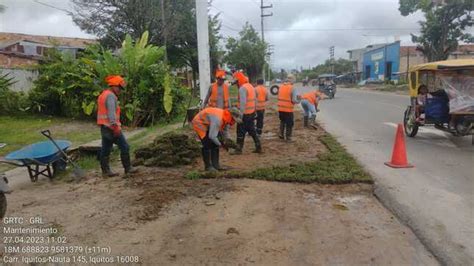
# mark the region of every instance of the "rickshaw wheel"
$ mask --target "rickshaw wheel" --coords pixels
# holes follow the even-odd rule
[[[418,131],[419,126],[416,124],[414,115],[412,115],[413,111],[412,113],[413,108],[410,106],[408,106],[404,114],[404,130],[406,135],[410,137],[415,137]]]
[[[0,192],[0,218],[3,218],[6,212],[7,206],[7,200],[5,194],[2,192]]]
[[[277,95],[279,91],[279,86],[277,85],[273,85],[270,89],[271,94],[273,95]]]

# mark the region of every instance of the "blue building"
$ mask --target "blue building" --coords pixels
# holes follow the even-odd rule
[[[400,41],[395,41],[397,42],[387,44],[381,47],[365,52],[363,58],[363,79],[382,80],[398,80],[398,75],[394,74],[399,72],[400,60]]]

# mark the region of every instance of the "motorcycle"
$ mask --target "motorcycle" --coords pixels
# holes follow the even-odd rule
[[[324,85],[320,87],[320,91],[327,95],[329,99],[333,99],[335,95],[336,91],[336,85]]]

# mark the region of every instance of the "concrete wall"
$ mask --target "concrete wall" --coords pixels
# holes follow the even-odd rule
[[[13,79],[17,82],[10,87],[14,91],[20,91],[27,92],[31,90],[33,86],[33,82],[38,76],[38,75],[37,71],[33,70],[22,69],[8,68],[0,68],[0,74],[4,74],[8,73],[10,77],[15,78]]]
[[[364,64],[363,73],[364,71],[363,79],[367,79],[367,78],[379,80],[392,79],[398,79],[398,77],[392,74],[399,72],[400,62],[400,42],[398,41],[391,44],[388,44],[380,48],[369,51],[364,54]],[[389,77],[386,76],[386,69],[389,62],[392,65],[391,70],[392,75]]]

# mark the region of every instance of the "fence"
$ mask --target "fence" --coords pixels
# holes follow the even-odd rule
[[[38,73],[36,70],[22,69],[10,68],[6,68],[0,67],[0,74],[4,74],[8,73],[9,77],[13,78],[15,82],[10,88],[11,90],[19,92],[20,91],[27,92],[31,90],[33,86],[33,81],[38,77]]]

